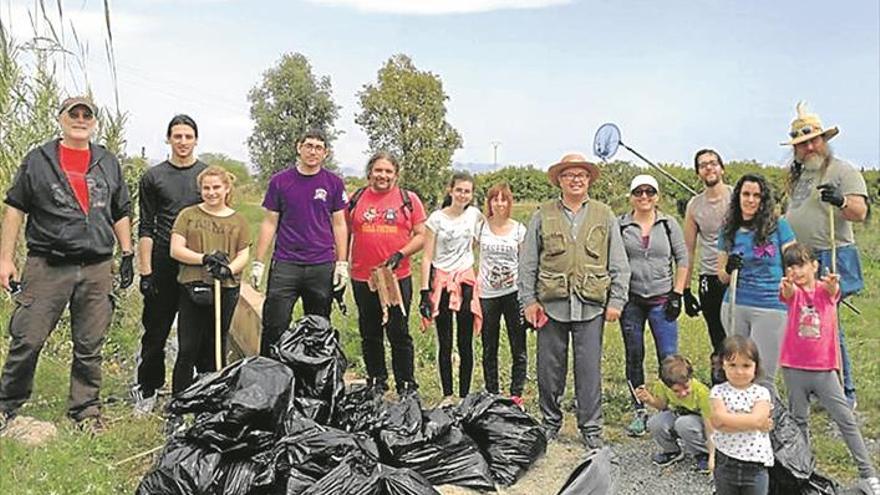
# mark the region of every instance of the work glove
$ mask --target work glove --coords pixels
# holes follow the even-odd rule
[[[671,290],[667,295],[667,300],[664,306],[664,313],[667,321],[675,321],[681,313],[682,307],[682,295]]]
[[[229,259],[227,253],[220,251],[215,251],[214,253],[203,256],[203,264],[207,270],[211,273],[212,277],[219,280],[225,280],[232,279],[233,275],[229,266]]]
[[[344,284],[341,289],[333,291],[333,297],[337,304],[340,312],[343,316],[347,316],[348,311],[347,310],[347,306],[344,301],[344,296],[346,288]]]
[[[256,289],[258,289],[262,278],[265,267],[264,263],[257,261],[253,261],[251,267],[251,285]]]
[[[833,184],[827,183],[818,186],[817,188],[820,192],[821,200],[837,207],[840,208],[845,204],[845,197],[838,187]]]
[[[120,279],[120,288],[127,289],[133,283],[134,277],[134,269],[133,264],[134,256],[134,252],[123,252],[121,260],[119,273]]]
[[[347,283],[349,279],[349,265],[347,261],[336,261],[333,276],[333,287],[334,291],[337,291],[343,289]]]
[[[139,289],[144,298],[155,297],[158,293],[158,288],[155,284],[155,280],[153,274],[140,275]]]
[[[431,289],[422,289],[420,292],[419,312],[422,317],[432,321],[433,318],[433,306],[431,300]]]
[[[527,320],[525,316],[524,307],[520,303],[518,313],[519,317],[519,321],[520,327],[524,330],[534,329],[531,323]]]
[[[385,264],[388,268],[392,270],[392,271],[397,269],[400,263],[405,257],[400,251],[396,251],[386,260]]]
[[[738,253],[731,253],[728,257],[725,267],[726,274],[731,274],[735,270],[740,270],[743,265],[743,261],[742,254]]]
[[[695,296],[691,292],[690,288],[686,288],[683,294],[684,308],[687,315],[691,317],[695,317],[700,313],[701,309],[701,305]]]

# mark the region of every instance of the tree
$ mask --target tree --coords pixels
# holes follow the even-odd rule
[[[338,133],[333,129],[339,108],[332,99],[330,78],[326,76],[317,77],[313,74],[311,66],[306,57],[298,53],[283,54],[277,65],[264,72],[262,82],[249,91],[250,113],[255,127],[247,142],[251,157],[264,179],[296,160],[296,140],[308,129],[320,129],[326,134],[329,146]]]
[[[199,154],[199,160],[209,165],[217,165],[222,167],[226,170],[234,175],[236,179],[236,186],[243,186],[251,183],[253,179],[245,163],[230,157],[222,153],[215,153],[208,152]]]
[[[417,192],[427,204],[432,205],[440,198],[451,169],[452,153],[462,145],[462,140],[458,132],[445,120],[446,112],[445,101],[449,99],[444,92],[440,78],[432,73],[418,70],[408,56],[400,54],[391,57],[379,71],[377,83],[365,85],[358,95],[362,111],[355,120],[368,135],[370,151],[386,150],[396,155],[400,161],[400,184]]]

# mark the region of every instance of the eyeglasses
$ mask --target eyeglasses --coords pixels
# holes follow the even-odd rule
[[[586,181],[590,175],[582,173],[570,173],[566,172],[559,175],[559,179],[569,181],[576,180]]]
[[[68,117],[73,120],[77,120],[81,118],[84,120],[89,121],[93,119],[94,117],[93,113],[89,110],[85,109],[79,109],[75,108],[68,111]]]
[[[719,167],[720,165],[719,161],[713,159],[713,160],[698,163],[698,168],[701,169],[712,167]]]
[[[799,129],[791,131],[789,134],[791,138],[795,138],[801,136],[805,136],[811,134],[815,132],[821,132],[821,129],[814,127],[810,125],[803,126]]]
[[[638,188],[632,191],[631,194],[634,197],[646,196],[647,197],[653,197],[657,195],[657,190],[648,186],[647,188]]]
[[[308,143],[304,143],[301,145],[304,150],[309,151],[320,152],[324,152],[326,148],[325,149],[325,145]]]

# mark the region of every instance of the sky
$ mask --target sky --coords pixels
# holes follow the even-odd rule
[[[330,76],[335,103],[342,106],[336,128],[344,132],[334,144],[335,159],[346,170],[362,170],[367,157],[367,137],[353,121],[359,109],[356,93],[376,79],[378,70],[394,53],[408,54],[418,68],[440,76],[447,96],[448,121],[461,133],[464,145],[452,157],[457,164],[482,163],[505,165],[533,164],[544,169],[570,150],[591,154],[594,132],[605,121],[618,124],[624,143],[656,162],[691,164],[694,151],[704,147],[716,148],[727,161],[752,159],[776,165],[787,161],[791,150],[783,145],[798,100],[805,100],[827,126],[838,125],[842,133],[832,141],[836,154],[862,167],[880,167],[880,1],[828,1],[603,0],[261,0],[110,0],[121,109],[128,112],[128,152],[162,160],[169,150],[163,139],[167,123],[176,112],[192,115],[200,126],[199,152],[219,152],[249,163],[246,140],[252,129],[246,95],[286,51],[305,54],[318,76]],[[70,21],[88,48],[88,78],[100,104],[111,104],[113,93],[105,51],[103,1],[94,0],[61,1],[67,41],[71,40]],[[35,0],[0,0],[0,18],[19,41],[34,36],[27,13],[35,11]],[[81,91],[84,83],[65,78],[65,89],[72,94]],[[48,16],[57,20],[57,3],[47,0]],[[621,148],[616,159],[638,160]]]

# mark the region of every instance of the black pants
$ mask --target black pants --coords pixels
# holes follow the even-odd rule
[[[699,280],[699,298],[703,316],[706,322],[714,354],[720,353],[723,341],[726,335],[721,319],[721,307],[725,290],[727,286],[719,281],[718,277],[714,275],[700,275]]]
[[[200,373],[216,371],[216,365],[214,357],[215,349],[214,305],[198,305],[192,302],[183,286],[179,284],[179,312],[177,333],[179,349],[172,376],[172,393],[176,394],[188,388],[193,383],[193,367]],[[239,296],[239,287],[221,288],[221,350],[222,366],[226,365],[227,341],[228,333]]]
[[[374,381],[385,384],[388,374],[385,362],[384,334],[387,334],[391,349],[391,360],[397,392],[416,388],[414,377],[414,350],[413,341],[409,333],[408,317],[412,296],[411,276],[399,280],[400,288],[406,315],[397,307],[388,308],[388,324],[382,325],[382,310],[377,293],[370,290],[367,282],[352,281],[354,298],[358,308],[358,320],[362,346],[362,353],[368,376]]]
[[[459,396],[464,397],[469,394],[473,369],[473,315],[470,308],[473,292],[473,287],[462,283],[461,305],[460,310],[455,315],[457,331],[457,345],[459,356]],[[453,312],[449,308],[449,293],[444,289],[441,294],[439,305],[439,313],[435,319],[438,337],[438,362],[442,388],[444,396],[449,396],[453,394],[452,375]]]
[[[526,378],[527,368],[526,332],[520,321],[520,308],[517,291],[513,293],[493,298],[481,298],[483,321],[481,333],[483,345],[482,359],[484,379],[486,390],[495,394],[499,393],[498,360],[500,321],[503,314],[507,331],[512,362],[511,375],[510,394],[514,396],[522,396]]]
[[[273,260],[269,272],[267,291],[262,314],[262,331],[260,355],[268,356],[271,347],[290,326],[293,309],[298,299],[302,297],[304,314],[315,314],[330,318],[332,298],[332,283],[334,266],[333,262],[314,265],[307,265]]]
[[[179,298],[179,285],[176,280],[179,268],[178,263],[169,257],[167,247],[154,250],[152,254],[152,280],[157,292],[155,296],[144,297],[143,310],[141,319],[144,331],[141,341],[141,347],[137,372],[137,382],[141,387],[144,396],[150,396],[165,385],[165,346],[171,327],[178,312]]]

